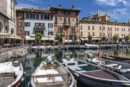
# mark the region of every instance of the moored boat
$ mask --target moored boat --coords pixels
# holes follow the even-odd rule
[[[129,78],[130,78],[130,64],[129,63],[125,63],[117,61],[110,60],[106,59],[101,59],[103,58],[94,57],[96,58],[87,59],[87,61],[92,63],[103,67],[111,70],[121,74]]]
[[[87,44],[86,42],[85,46],[89,49],[90,48],[94,49],[98,49],[99,47],[99,45],[95,44]]]
[[[0,87],[20,87],[23,76],[24,72],[23,74],[23,68],[21,63],[17,61],[13,62],[8,62],[0,63]]]
[[[76,78],[85,84],[90,86],[93,87],[98,87],[96,86],[101,87],[130,87],[130,80],[123,76],[110,70],[100,67],[98,67],[98,66],[84,61],[72,59],[68,60],[67,59],[63,59],[63,64],[65,64],[68,68],[74,75]]]
[[[63,66],[63,65],[58,62],[54,61],[53,62],[49,56],[48,59],[49,60],[51,61],[44,61],[37,67],[36,71],[32,74],[31,81],[31,87],[75,87],[76,85],[75,80],[73,76],[68,69]]]

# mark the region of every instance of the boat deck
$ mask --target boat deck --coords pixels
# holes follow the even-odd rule
[[[101,70],[97,70],[99,71],[86,72],[84,74],[96,77],[106,79],[118,80],[118,78],[109,73],[106,73],[108,72]]]
[[[7,86],[11,84],[15,81],[14,74],[0,74],[0,87],[9,87]]]

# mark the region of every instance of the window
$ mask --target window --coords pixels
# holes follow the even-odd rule
[[[23,25],[23,23],[22,22],[18,22],[18,26],[22,27]]]
[[[44,19],[44,16],[45,15],[41,14],[41,19]]]
[[[102,27],[100,25],[100,30],[102,30]]]
[[[94,26],[92,28],[94,31]]]
[[[48,23],[48,26],[49,28],[53,28],[53,24],[52,23]]]
[[[25,22],[25,26],[28,27],[30,27],[30,22]]]
[[[95,33],[93,31],[93,36],[95,36]]]
[[[81,31],[82,29],[82,24],[81,26]]]
[[[11,31],[11,35],[14,34],[14,29],[12,27]]]
[[[89,37],[91,35],[89,31],[88,34]]]
[[[34,20],[35,18],[35,14],[33,12],[32,17]]]
[[[2,23],[0,23],[0,33],[2,31],[3,27]]]
[[[9,28],[8,24],[5,28],[5,29],[8,34],[9,30]]]
[[[30,14],[26,13],[26,18],[29,18],[29,15]]]
[[[88,26],[88,30],[90,30],[90,26]]]
[[[105,27],[103,27],[103,30],[105,30]]]
[[[53,35],[53,34],[52,30],[51,32],[48,32],[48,35]]]
[[[123,32],[123,27],[122,30]]]
[[[103,33],[103,36],[105,36],[105,33]]]
[[[22,34],[23,32],[23,30],[19,30],[19,34]]]
[[[100,36],[102,36],[102,33],[100,31]]]
[[[30,34],[30,32],[29,31],[25,31],[26,36],[29,36]]]
[[[39,14],[36,14],[36,19],[39,19]]]
[[[130,31],[130,28],[128,28],[128,31]]]

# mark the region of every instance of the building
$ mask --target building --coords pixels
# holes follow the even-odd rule
[[[48,10],[44,10],[40,8],[36,9],[22,8],[23,9],[18,9],[16,10],[18,22],[17,20],[17,35],[19,35],[19,31],[21,34],[21,32],[23,33],[24,31],[25,39],[26,41],[30,42],[34,42],[35,40],[35,34],[37,33],[41,33],[43,35],[42,40],[43,41],[53,41],[54,39],[54,22],[53,13]]]
[[[25,40],[25,35],[24,26],[24,22],[23,18],[17,16],[16,19],[16,26],[17,24],[16,28],[16,32],[17,36],[19,36]]]
[[[0,7],[0,37],[1,43],[5,43],[6,42],[7,43],[8,42],[9,44],[8,39],[11,43],[11,41],[15,36],[16,38],[16,31],[15,33],[16,30],[15,17],[16,19],[15,12],[16,14],[15,9],[16,1],[14,0],[1,0]]]
[[[107,14],[103,15],[101,15],[97,12],[92,18],[88,17],[85,17],[81,19],[84,20],[89,21],[93,21],[96,22],[94,21],[103,22],[110,22],[110,18]]]
[[[130,35],[130,24],[128,23],[122,23],[114,22],[104,21],[88,20],[84,18],[80,20],[80,27],[81,39],[82,41],[86,41],[88,40],[88,36],[92,36],[92,39],[96,41],[100,41],[102,37],[106,37],[108,40],[112,40],[114,35],[120,36],[118,37],[123,39],[125,36]]]
[[[80,35],[78,34],[80,34],[79,23],[79,16],[80,10],[75,8],[73,5],[72,8],[63,8],[60,4],[59,7],[49,7],[49,10],[53,12],[54,14],[54,20],[55,34],[56,35],[60,34],[62,38],[63,42],[72,42],[72,41],[74,38],[75,35],[78,39]]]

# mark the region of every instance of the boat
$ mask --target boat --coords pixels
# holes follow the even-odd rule
[[[99,47],[99,45],[95,44],[87,44],[86,42],[85,46],[89,49],[92,49],[90,48],[94,49],[98,49]]]
[[[68,69],[58,62],[51,59],[51,56],[48,56],[47,59],[47,61],[44,61],[40,64],[32,75],[31,78],[31,87],[76,87],[76,82],[73,76]]]
[[[0,63],[0,87],[20,87],[21,84],[23,79],[23,73],[24,75],[22,64],[18,61],[14,61],[16,62],[6,62]]]
[[[117,61],[109,60],[104,58],[94,57],[95,58],[91,58],[87,59],[87,61],[97,65],[111,70],[123,75],[124,76],[128,78],[130,78],[130,64],[128,63],[121,62]]]
[[[103,68],[88,62],[82,60],[78,60],[78,59],[73,58],[71,59],[63,59],[63,63],[72,73],[75,77],[77,79],[83,83],[91,87],[98,87],[96,86],[101,87],[130,87],[130,80],[127,78],[119,74],[108,69]]]

